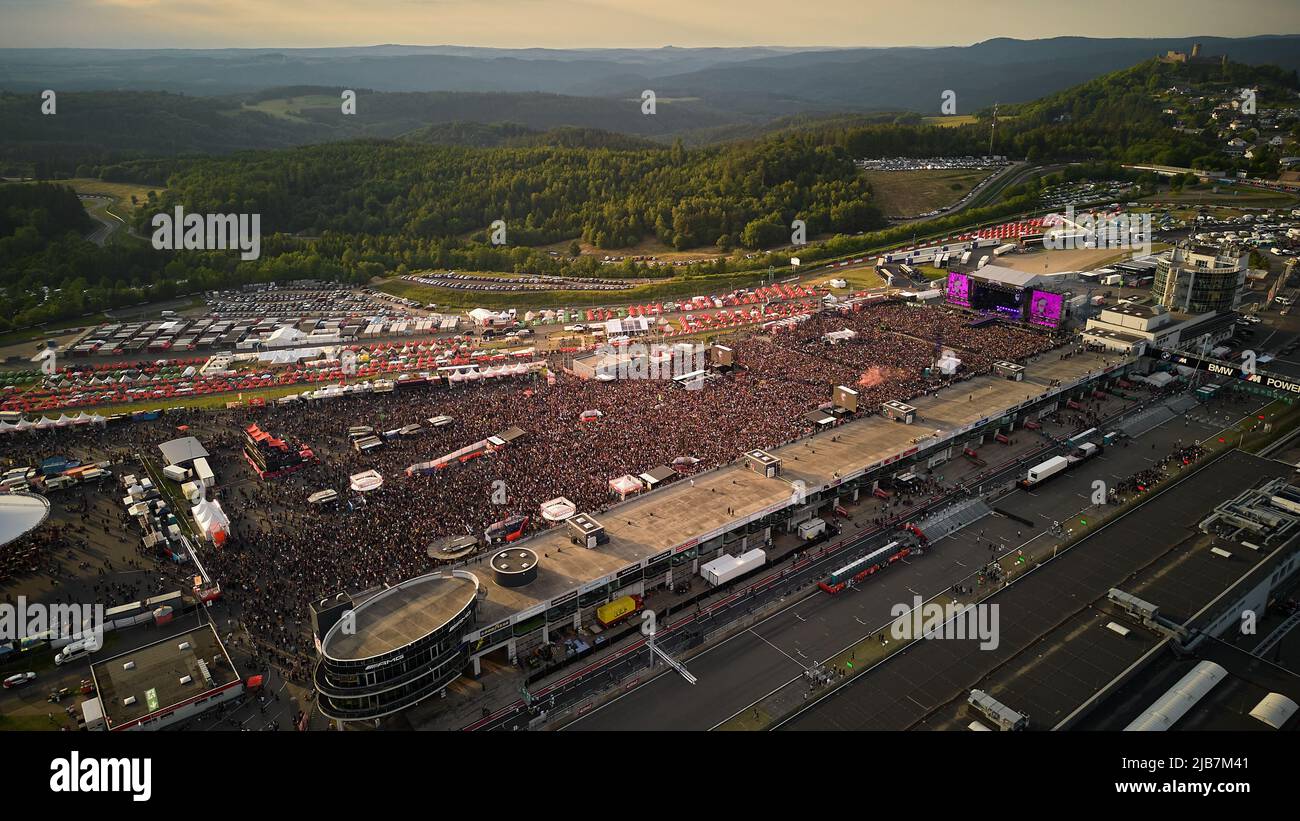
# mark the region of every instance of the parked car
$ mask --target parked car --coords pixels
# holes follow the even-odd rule
[[[36,672],[25,672],[12,675],[4,679],[3,686],[5,689],[9,689],[25,685],[33,681],[36,677]]]

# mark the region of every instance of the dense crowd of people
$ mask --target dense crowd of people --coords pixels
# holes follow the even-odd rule
[[[1185,446],[1179,445],[1156,461],[1151,466],[1115,483],[1106,493],[1109,503],[1121,503],[1134,496],[1148,492],[1171,475],[1171,471],[1180,469],[1189,465],[1203,457],[1207,451],[1203,446],[1196,442]]]
[[[341,590],[358,591],[411,578],[434,567],[427,549],[446,537],[483,534],[486,525],[523,513],[538,527],[540,502],[563,495],[581,511],[599,511],[612,503],[608,480],[677,463],[681,472],[697,472],[729,463],[751,448],[772,448],[812,432],[806,412],[828,405],[835,384],[856,386],[863,413],[874,413],[885,399],[906,400],[989,370],[996,359],[1024,361],[1059,344],[1048,335],[1000,324],[971,327],[970,315],[941,309],[883,303],[852,314],[824,314],[780,334],[752,336],[732,343],[738,367],[699,390],[686,390],[666,380],[585,381],[567,373],[451,388],[405,388],[392,393],[215,413],[165,416],[166,421],[87,431],[58,431],[40,440],[39,453],[83,453],[111,458],[154,450],[182,422],[190,422],[212,455],[218,478],[217,497],[232,520],[232,540],[202,556],[208,570],[239,602],[246,627],[273,649],[288,674],[306,677],[310,655],[308,603]],[[281,478],[259,482],[243,459],[243,427],[252,422],[296,448],[306,443],[318,458],[303,469]],[[514,425],[525,433],[489,455],[430,474],[407,476],[404,469],[501,433]],[[348,428],[364,424],[382,432],[414,424],[425,427],[417,436],[390,438],[382,448],[360,454],[351,447]],[[365,495],[349,492],[348,477],[371,468],[384,476],[383,488]],[[335,508],[312,507],[306,497],[322,488],[338,490],[342,502]],[[941,350],[952,351],[964,367],[948,376],[933,367]],[[0,458],[33,462],[32,438],[18,457],[11,437],[0,445]],[[847,328],[857,335],[837,343],[826,342],[825,333]],[[433,428],[426,419],[449,415],[453,423]]]

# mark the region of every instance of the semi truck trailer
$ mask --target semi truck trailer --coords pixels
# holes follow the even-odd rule
[[[1092,443],[1085,443],[1075,448],[1067,455],[1053,457],[1030,468],[1024,479],[1019,480],[1018,485],[1024,489],[1032,488],[1064,472],[1075,465],[1092,458],[1101,453],[1101,447]]]

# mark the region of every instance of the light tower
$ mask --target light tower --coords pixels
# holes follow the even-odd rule
[[[994,156],[993,151],[994,139],[996,128],[998,107],[999,105],[996,101],[993,108],[992,122],[991,122],[989,146],[988,156],[990,157]]]

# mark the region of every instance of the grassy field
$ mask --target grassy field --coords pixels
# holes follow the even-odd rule
[[[945,116],[931,116],[923,118],[923,122],[927,125],[943,127],[955,127],[973,124],[978,121],[975,115],[949,115]]]
[[[956,127],[974,124],[980,121],[975,115],[966,114],[965,115],[928,116],[923,118],[924,125],[943,127]],[[999,122],[1005,122],[1016,118],[1001,113],[998,117]]]
[[[1291,206],[1300,201],[1296,196],[1284,193],[1231,185],[1196,185],[1177,192],[1165,191],[1143,198],[1142,202],[1164,202],[1183,203],[1189,205],[1232,205],[1244,207],[1274,207]]]
[[[245,105],[242,109],[262,112],[277,118],[302,123],[310,123],[310,120],[301,116],[302,110],[308,108],[332,108],[336,113],[341,110],[342,98],[325,95],[306,95],[302,96],[264,100],[252,105]]]
[[[372,281],[371,286],[386,293],[423,302],[426,306],[436,304],[439,310],[471,309],[475,307],[496,308],[527,308],[607,306],[617,304],[628,304],[704,294],[715,294],[766,283],[766,273],[755,273],[688,278],[674,278],[619,291],[543,291],[507,293],[469,292],[420,284],[397,278]],[[777,279],[789,276],[788,268],[777,271]]]
[[[171,408],[175,407],[202,410],[223,409],[227,403],[242,400],[246,403],[255,398],[262,398],[269,402],[285,396],[316,389],[324,385],[304,383],[298,385],[269,388],[254,390],[234,391],[189,398],[174,398],[79,409],[104,415],[111,415],[117,413],[127,413],[163,407]]]
[[[835,271],[829,271],[807,280],[807,284],[812,284],[823,288],[825,283],[832,279],[844,279],[849,287],[844,292],[867,290],[884,287],[887,283],[870,267],[858,267]],[[829,289],[834,293],[840,293],[835,289]]]
[[[106,210],[125,220],[138,207],[146,203],[149,192],[153,191],[157,195],[161,195],[166,189],[162,187],[131,183],[108,182],[90,178],[72,178],[56,180],[43,180],[47,182],[72,187],[78,194],[87,195],[107,196],[114,201]],[[132,202],[133,195],[137,200]]]
[[[933,281],[945,278],[947,275],[947,271],[928,265],[917,265],[912,267],[928,280]]]
[[[886,216],[913,216],[953,204],[989,175],[990,171],[982,170],[952,169],[891,172],[887,171],[868,171],[864,173],[874,192],[877,204]]]

